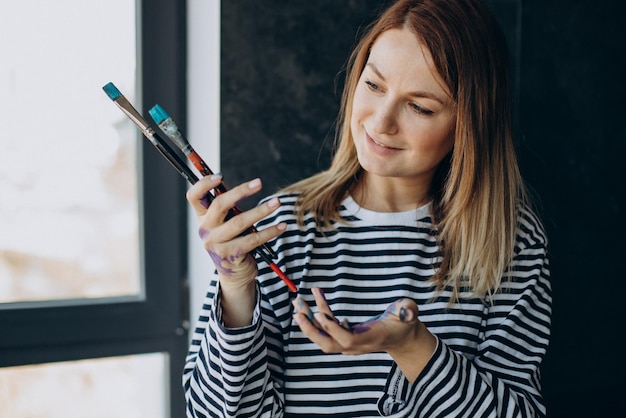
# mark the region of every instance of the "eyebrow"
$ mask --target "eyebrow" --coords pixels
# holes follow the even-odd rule
[[[411,97],[425,98],[431,99],[437,101],[443,105],[447,104],[442,98],[437,95],[433,93],[421,90],[416,91],[408,93]],[[369,67],[381,80],[386,81],[385,77],[382,74],[375,65],[375,64],[368,62],[365,67]]]

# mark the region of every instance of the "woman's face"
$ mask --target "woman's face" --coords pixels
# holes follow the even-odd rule
[[[400,178],[429,185],[436,168],[453,146],[454,138],[455,115],[453,103],[439,76],[435,72],[430,53],[426,47],[420,43],[414,33],[407,29],[391,29],[381,34],[373,45],[370,54],[355,91],[350,124],[359,162],[368,176],[393,179]]]

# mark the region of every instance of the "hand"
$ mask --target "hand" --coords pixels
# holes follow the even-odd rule
[[[207,203],[206,196],[223,180],[219,174],[203,178],[187,191],[187,199],[195,211],[199,224],[199,235],[203,242],[204,247],[212,259],[219,274],[221,287],[245,287],[253,282],[257,274],[257,266],[255,260],[250,254],[254,249],[280,234],[285,228],[285,224],[279,224],[260,231],[241,236],[243,232],[249,229],[252,225],[268,215],[278,207],[280,202],[277,198],[273,199],[262,205],[228,218],[229,210],[233,209],[239,201],[249,197],[261,190],[262,186],[260,179],[255,179],[216,196],[211,204]]]
[[[418,321],[418,308],[415,302],[409,299],[401,299],[393,303],[381,314],[365,322],[351,326],[345,322],[341,323],[334,315],[325,299],[323,292],[318,287],[311,290],[314,294],[318,312],[314,314],[303,300],[298,298],[293,301],[294,309],[294,319],[302,331],[311,341],[315,343],[326,353],[340,353],[353,355],[384,351],[391,353],[397,351],[404,351],[407,344],[414,343],[416,335],[422,324]]]

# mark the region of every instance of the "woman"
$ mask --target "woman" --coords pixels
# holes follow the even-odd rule
[[[190,349],[184,374],[189,416],[287,416],[420,417],[535,416],[546,415],[540,391],[539,368],[549,342],[551,303],[546,237],[538,220],[528,208],[511,137],[509,87],[504,39],[492,16],[478,0],[400,0],[387,9],[368,30],[351,56],[342,103],[337,148],[330,169],[296,184],[252,209],[225,221],[227,211],[242,199],[257,193],[262,187],[258,178],[217,197],[208,209],[201,199],[222,180],[219,175],[204,179],[189,190],[188,199],[198,215],[201,238],[217,269]],[[268,241],[278,255],[277,262],[299,288],[293,295],[265,264],[257,265],[249,252]],[[260,232],[239,237],[253,223]]]

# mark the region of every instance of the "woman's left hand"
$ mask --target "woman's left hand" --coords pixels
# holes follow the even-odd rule
[[[302,331],[311,341],[315,343],[326,353],[340,353],[353,355],[384,351],[389,352],[402,351],[407,344],[413,344],[417,339],[418,330],[424,328],[418,320],[418,306],[413,300],[407,298],[399,300],[393,303],[381,314],[367,321],[351,326],[338,320],[330,309],[322,291],[317,288],[312,289],[318,311],[314,314],[303,300],[298,298],[293,301],[294,309],[294,319]]]

